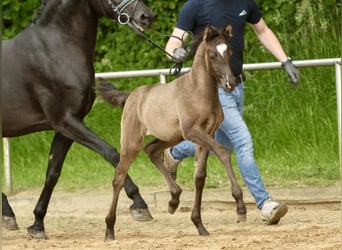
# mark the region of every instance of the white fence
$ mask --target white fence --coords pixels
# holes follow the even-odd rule
[[[331,66],[335,66],[336,91],[337,103],[338,129],[339,147],[339,161],[342,174],[342,159],[341,152],[342,148],[341,139],[341,74],[341,58],[330,58],[328,59],[306,60],[302,60],[294,61],[294,64],[298,67],[312,67]],[[166,76],[170,74],[170,69],[157,69],[153,70],[141,70],[133,71],[113,72],[95,73],[96,78],[113,79],[130,78],[139,77],[143,77],[160,76],[160,83],[166,83]],[[6,190],[11,190],[12,184],[11,176],[10,155],[10,144],[8,138],[3,138],[4,152],[5,181]],[[271,63],[266,63],[244,64],[243,69],[248,71],[255,70],[260,70],[277,69],[281,68],[281,64],[278,62],[273,62]],[[181,72],[182,73],[189,71],[190,68],[183,68]]]

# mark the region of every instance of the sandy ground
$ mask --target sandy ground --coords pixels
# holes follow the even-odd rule
[[[56,191],[53,195],[45,222],[46,231],[49,236],[49,240],[36,240],[29,238],[26,229],[33,221],[33,209],[38,198],[39,192],[24,192],[8,196],[16,215],[20,229],[16,231],[8,231],[2,228],[2,249],[7,250],[35,249],[40,250],[64,249],[77,250],[91,249],[95,250],[116,249],[128,250],[133,249],[207,249],[213,250],[220,249],[341,249],[341,216],[340,187],[338,186],[322,188],[270,189],[271,194],[279,200],[286,201],[289,207],[289,213],[276,225],[270,226],[264,225],[249,193],[244,190],[248,211],[248,218],[246,223],[236,223],[235,206],[228,189],[206,189],[203,197],[202,216],[204,224],[209,232],[210,236],[199,236],[196,229],[190,219],[193,192],[189,190],[183,190],[179,209],[171,216],[167,211],[167,202],[169,198],[169,194],[166,189],[141,187],[141,192],[148,204],[154,220],[150,222],[137,222],[132,219],[128,210],[131,201],[121,192],[116,229],[116,240],[112,242],[104,242],[105,219],[111,200],[111,190],[85,190],[74,192],[68,192]]]

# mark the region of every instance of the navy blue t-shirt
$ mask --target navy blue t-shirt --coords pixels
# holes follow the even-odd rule
[[[232,60],[231,62],[234,75],[237,76],[242,73],[243,58],[244,40],[244,27],[247,22],[254,24],[258,22],[262,18],[262,14],[254,0],[188,0],[180,10],[176,27],[186,31],[191,31],[194,35],[200,32],[209,24],[217,28],[225,28],[229,23],[232,27],[233,36],[230,40],[233,52]]]

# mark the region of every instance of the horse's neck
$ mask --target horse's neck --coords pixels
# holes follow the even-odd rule
[[[67,37],[71,37],[70,41],[77,43],[79,47],[84,47],[85,51],[95,49],[98,20],[98,16],[90,6],[87,1],[71,0],[67,0],[63,1],[59,0],[48,0],[42,9],[40,15],[37,19],[35,24],[31,24],[39,29],[46,28],[52,32],[58,32]]]

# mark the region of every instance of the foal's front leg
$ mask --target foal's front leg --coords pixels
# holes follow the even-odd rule
[[[195,225],[200,235],[209,235],[209,233],[204,226],[202,222],[201,213],[201,207],[202,195],[206,177],[206,165],[209,152],[208,150],[198,145],[197,144],[195,154],[196,160],[195,165],[196,163],[195,176],[195,194],[193,208],[191,216],[191,219]]]
[[[210,151],[214,152],[218,158],[225,167],[230,181],[231,183],[232,195],[236,201],[237,209],[236,208],[238,218],[238,222],[242,221],[246,221],[246,216],[247,212],[245,204],[243,200],[243,194],[242,190],[237,181],[231,166],[230,158],[230,154],[225,147],[213,139],[213,137],[206,133],[204,133],[199,129],[192,129],[187,135],[187,139],[192,141],[198,145],[201,145]]]

